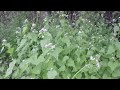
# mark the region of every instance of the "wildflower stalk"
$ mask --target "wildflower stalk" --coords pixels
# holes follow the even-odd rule
[[[77,72],[72,78],[73,80],[76,76],[77,75],[87,66],[91,64],[88,64],[86,65]]]

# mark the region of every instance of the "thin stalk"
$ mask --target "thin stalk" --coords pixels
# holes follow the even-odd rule
[[[76,76],[76,75],[80,73],[85,67],[89,65],[88,63],[87,65],[86,65],[77,72],[72,78],[73,80]]]

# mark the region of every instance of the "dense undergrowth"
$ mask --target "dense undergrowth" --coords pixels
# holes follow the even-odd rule
[[[3,40],[1,48],[0,57],[0,78],[5,79],[3,78],[10,79],[115,79],[120,78],[120,43],[116,37],[116,36],[119,32],[119,24],[114,24],[114,32],[113,32],[108,28],[105,26],[103,18],[97,18],[99,14],[93,14],[92,12],[88,14],[87,15],[84,11],[79,18],[74,24],[76,25],[73,28],[69,23],[69,21],[64,17],[68,17],[66,15],[62,14],[58,17],[59,16],[48,17],[46,18],[41,26],[38,25],[40,24],[28,22],[27,18],[24,22],[22,19],[23,23],[18,26],[14,26],[17,28],[15,35],[14,33],[12,38],[11,36],[12,41],[9,41]],[[7,36],[5,36],[6,40]]]

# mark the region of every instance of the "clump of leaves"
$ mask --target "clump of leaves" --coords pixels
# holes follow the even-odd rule
[[[27,78],[36,79],[86,79],[115,78],[119,78],[120,77],[119,70],[120,66],[119,61],[119,41],[115,39],[116,38],[111,35],[111,33],[106,27],[102,21],[101,21],[95,25],[94,24],[92,20],[90,21],[83,16],[82,16],[76,21],[74,29],[69,25],[68,20],[63,16],[65,15],[61,15],[61,17],[56,19],[56,17],[52,22],[51,18],[46,18],[44,25],[41,29],[36,28],[36,26],[28,22],[23,24],[23,27],[21,27],[21,31],[17,36],[16,41],[17,39],[16,46],[17,47],[11,47],[12,45],[10,47],[6,46],[8,49],[7,53],[9,53],[11,57],[12,58],[8,68],[7,67],[6,73],[3,78],[12,78],[12,79],[16,78],[27,79]],[[27,29],[26,33],[22,33],[25,28],[24,29],[24,25]]]

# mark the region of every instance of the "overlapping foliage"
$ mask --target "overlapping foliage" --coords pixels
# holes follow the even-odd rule
[[[43,27],[38,27],[35,23],[31,23],[27,20],[24,21],[22,26],[18,27],[18,29],[16,35],[15,42],[13,43],[8,42],[4,40],[3,43],[1,50],[0,57],[1,63],[0,61],[1,66],[0,69],[1,75],[0,73],[0,78],[22,79],[105,79],[111,79],[120,78],[120,43],[116,37],[116,36],[119,32],[119,25],[115,24],[114,27],[114,32],[111,32],[106,26],[103,21],[103,18],[96,18],[94,17],[99,17],[99,15],[90,13],[82,12],[81,16],[79,18],[74,24],[75,24],[74,28],[70,25],[68,20],[65,18],[68,17],[64,14],[60,14],[58,18],[54,18],[55,16],[51,17],[47,17],[43,23]]]

